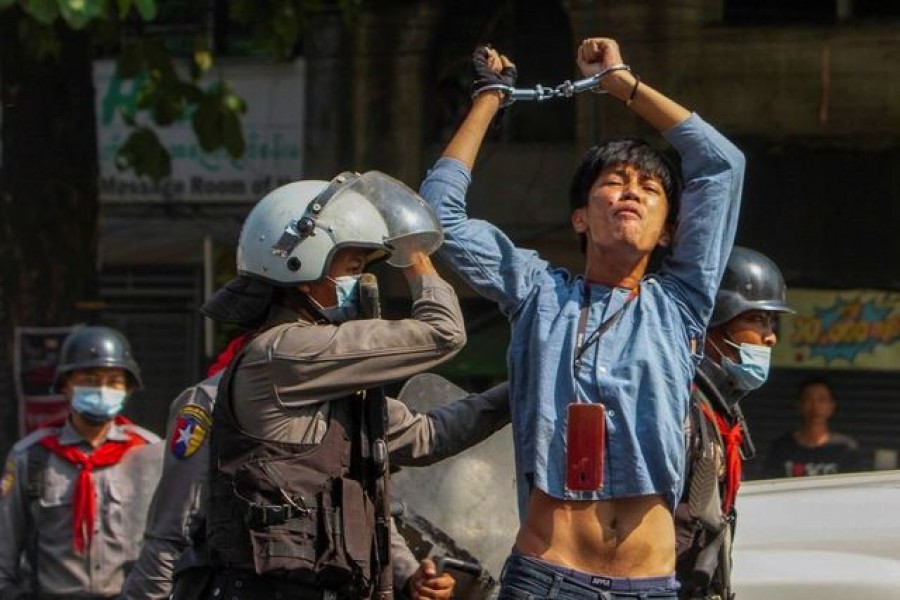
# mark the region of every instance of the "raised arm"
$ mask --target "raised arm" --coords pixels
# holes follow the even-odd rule
[[[576,60],[584,75],[591,76],[606,72],[599,83],[610,95],[622,102],[660,132],[679,154],[684,185],[678,203],[679,211],[670,254],[662,269],[667,287],[680,298],[698,330],[703,331],[711,314],[716,292],[732,247],[738,219],[745,163],[743,155],[738,148],[702,119],[644,82],[626,67],[616,41],[599,37],[586,39],[579,48]]]
[[[624,68],[624,63],[617,43],[613,39],[597,37],[584,40],[577,51],[577,63],[584,76],[590,77],[603,72],[607,73],[600,81],[601,87],[612,96],[624,102],[637,114],[662,133],[689,118],[691,113],[685,108],[637,78],[635,74]]]
[[[512,314],[531,290],[534,277],[548,266],[533,251],[517,248],[510,238],[494,225],[483,220],[469,218],[466,198],[471,179],[471,171],[486,134],[502,103],[503,89],[514,86],[516,74],[513,62],[493,49],[482,47],[476,50],[473,60],[477,78],[473,86],[475,95],[471,108],[442,154],[423,182],[419,192],[434,210],[444,229],[444,242],[437,255],[463,280],[482,296],[496,302],[503,314]]]
[[[515,66],[507,57],[488,47],[479,47],[475,52],[473,60],[478,78],[475,83],[475,96],[471,109],[443,152],[442,157],[460,160],[471,172],[479,150],[492,121],[497,114],[504,99],[504,93],[492,86],[515,84]]]

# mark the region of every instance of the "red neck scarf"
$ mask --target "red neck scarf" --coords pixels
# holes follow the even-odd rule
[[[252,332],[248,332],[231,340],[226,347],[214,360],[207,372],[207,376],[210,377],[223,370],[228,366],[233,358],[239,353],[250,338]]]
[[[740,485],[742,474],[742,463],[740,455],[740,449],[743,433],[739,422],[730,427],[721,415],[715,412],[705,403],[700,403],[703,413],[710,422],[716,425],[725,445],[726,472],[725,477],[725,492],[722,504],[723,513],[728,515],[732,508]]]
[[[128,450],[143,445],[147,442],[135,433],[127,432],[128,440],[123,441],[107,440],[90,454],[86,454],[74,445],[61,445],[58,434],[44,437],[39,443],[60,458],[80,467],[80,473],[75,485],[73,500],[73,519],[74,547],[77,552],[82,553],[91,544],[96,513],[96,494],[93,483],[92,470],[117,464]],[[117,416],[114,422],[118,425],[131,424],[125,417]]]

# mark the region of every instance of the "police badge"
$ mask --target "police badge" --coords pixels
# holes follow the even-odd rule
[[[211,426],[211,419],[209,414],[199,406],[189,403],[180,409],[171,436],[170,450],[173,456],[179,459],[190,457],[204,442]]]

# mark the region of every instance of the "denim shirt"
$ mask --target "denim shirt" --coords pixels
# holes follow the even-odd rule
[[[662,495],[674,509],[682,488],[685,464],[683,431],[691,383],[719,283],[732,246],[739,209],[744,166],[743,153],[695,114],[665,133],[666,140],[680,153],[685,184],[672,250],[658,274],[644,276],[635,299],[627,301],[632,291],[593,283],[547,263],[531,250],[517,248],[503,232],[486,221],[467,218],[465,196],[472,175],[459,160],[440,158],[422,184],[421,194],[436,212],[444,228],[445,242],[437,255],[481,295],[496,302],[511,322],[511,343],[507,354],[520,514],[523,519],[531,484],[557,499],[605,500],[633,496]],[[607,448],[602,491],[572,493],[565,489],[567,406],[578,398],[583,402],[602,402],[606,407]],[[586,336],[625,306],[603,335],[586,350],[577,369],[573,366],[582,304],[588,306]]]

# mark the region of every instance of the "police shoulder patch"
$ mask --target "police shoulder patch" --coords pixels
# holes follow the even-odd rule
[[[211,426],[211,418],[208,412],[196,404],[187,404],[179,410],[173,429],[170,435],[170,451],[172,455],[179,459],[187,458],[196,452],[199,447],[204,443]]]
[[[6,497],[11,492],[14,487],[15,482],[16,464],[12,458],[8,458],[6,463],[2,478],[0,478],[0,497]]]

